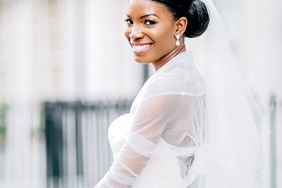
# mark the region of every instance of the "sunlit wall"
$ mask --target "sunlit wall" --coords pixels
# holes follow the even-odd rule
[[[77,0],[54,0],[50,1],[40,0],[28,0],[12,1],[0,1],[0,23],[1,27],[0,36],[1,41],[0,58],[0,64],[1,68],[0,77],[0,86],[1,90],[0,99],[3,101],[40,101],[48,99],[55,100],[93,99],[102,97],[106,98],[131,97],[135,95],[142,82],[142,74],[140,66],[133,62],[129,49],[123,34],[123,12],[125,4],[107,0],[103,1],[87,0],[75,1]]]

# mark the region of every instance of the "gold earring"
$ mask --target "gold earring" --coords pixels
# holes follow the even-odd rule
[[[180,44],[180,40],[179,42],[180,36],[181,35],[176,35],[176,46],[179,46]]]

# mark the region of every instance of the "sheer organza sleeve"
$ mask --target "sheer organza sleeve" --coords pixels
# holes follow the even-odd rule
[[[129,188],[133,186],[142,171],[152,156],[155,155],[156,148],[161,137],[165,129],[171,126],[175,113],[180,110],[183,111],[182,106],[188,105],[182,103],[184,96],[178,95],[162,95],[158,96],[153,96],[146,99],[141,102],[132,113],[133,117],[133,124],[131,130],[122,147],[118,155],[109,170],[104,177],[94,188]]]

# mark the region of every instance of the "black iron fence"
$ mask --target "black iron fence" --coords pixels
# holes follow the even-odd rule
[[[48,102],[43,105],[45,129],[47,164],[47,187],[68,187],[87,187],[90,185],[94,185],[103,175],[108,168],[112,161],[112,155],[108,144],[107,135],[108,126],[114,118],[124,113],[128,112],[131,104],[131,100],[120,100],[118,101],[88,103],[79,102],[69,103],[59,103],[61,102],[51,103]]]
[[[131,100],[119,100],[115,101],[100,101],[88,103],[84,102],[47,102],[43,104],[20,104],[0,105],[0,188],[13,188],[17,187],[26,188],[87,188],[93,186],[101,178],[112,162],[112,155],[108,144],[107,135],[108,126],[114,118],[124,113],[128,112],[131,105]]]

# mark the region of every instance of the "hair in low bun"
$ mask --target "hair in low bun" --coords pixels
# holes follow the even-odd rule
[[[210,19],[209,21],[209,16],[208,11],[205,5],[202,1],[196,0],[194,0],[190,6],[188,12],[186,16],[188,20],[188,24],[187,28],[185,32],[185,36],[190,38],[194,38],[199,36],[203,34],[206,30],[208,26]]]
[[[209,16],[208,11],[205,5],[202,1],[198,0],[151,0],[162,4],[163,4],[171,11],[174,16],[176,20],[182,17],[186,17],[188,21],[188,25],[185,32],[185,36],[191,38],[197,37],[204,33],[206,30],[208,26],[209,22]]]

